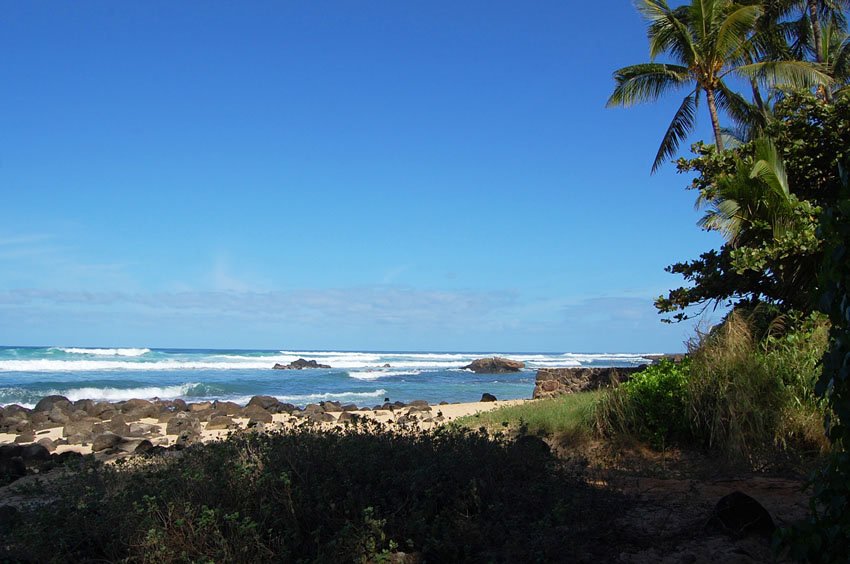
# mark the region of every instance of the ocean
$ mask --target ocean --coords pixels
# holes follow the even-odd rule
[[[134,398],[182,399],[191,402],[219,399],[245,404],[253,395],[269,395],[299,406],[330,399],[370,407],[385,400],[407,402],[421,398],[432,403],[478,401],[485,391],[500,399],[531,398],[536,370],[543,367],[626,367],[647,363],[646,354],[513,353],[380,352],[110,348],[34,347],[0,347],[0,405],[17,404],[31,408],[42,396],[60,394],[72,400],[85,399],[119,401]],[[477,374],[461,369],[475,358],[501,356],[525,362],[526,369],[518,373],[502,374]],[[300,357],[333,367],[328,369],[272,370],[274,363],[288,364]]]

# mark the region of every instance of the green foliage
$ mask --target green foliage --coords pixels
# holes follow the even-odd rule
[[[612,392],[601,408],[606,424],[648,442],[657,448],[689,437],[689,425],[686,413],[686,390],[691,360],[685,359],[680,363],[664,360],[635,375]]]
[[[664,0],[641,0],[636,6],[647,21],[651,62],[621,68],[614,73],[615,89],[608,101],[608,106],[627,106],[640,102],[655,101],[671,91],[684,88],[687,93],[667,129],[652,167],[653,172],[667,159],[675,155],[680,143],[696,126],[696,111],[703,95],[710,113],[717,148],[722,150],[723,142],[719,123],[721,110],[740,121],[752,121],[755,110],[743,97],[728,86],[729,78],[735,76],[753,84],[754,91],[759,82],[773,86],[781,84],[802,87],[829,83],[830,79],[817,66],[805,61],[783,59],[776,57],[768,61],[755,60],[759,47],[755,30],[765,11],[758,2],[740,3],[729,0],[697,0],[672,9]],[[674,63],[656,63],[655,58],[663,53]]]
[[[476,429],[482,427],[489,432],[517,432],[521,430],[528,434],[567,437],[580,441],[591,433],[594,406],[602,396],[601,391],[593,391],[564,395],[556,398],[539,400],[513,406],[509,406],[457,419],[457,424]]]
[[[847,156],[850,148],[850,96],[837,97],[832,105],[806,93],[791,93],[775,107],[775,120],[768,125],[767,132],[776,151],[772,163],[764,148],[764,141],[756,141],[722,153],[701,144],[694,145],[695,159],[679,159],[679,172],[697,172],[691,187],[699,192],[698,202],[710,208],[702,227],[733,235],[720,249],[706,252],[697,260],[673,264],[666,270],[683,276],[690,285],[672,290],[655,301],[660,313],[672,314],[670,320],[688,319],[694,306],[700,313],[707,305],[720,304],[753,306],[759,303],[773,304],[785,312],[796,310],[807,314],[818,309],[819,284],[817,274],[824,255],[824,240],[818,229],[822,210],[835,204],[839,186],[838,163]],[[768,162],[786,175],[787,198],[781,196],[762,174]]]
[[[820,424],[824,414],[824,405],[812,392],[818,372],[817,363],[826,346],[827,323],[817,317],[795,320],[774,316],[770,323],[760,307],[756,312],[735,312],[720,326],[700,340],[683,363],[662,362],[638,374],[602,399],[597,410],[597,423],[607,434],[625,434],[647,442],[657,448],[670,444],[699,445],[732,459],[755,466],[779,452],[819,452],[826,448]]]
[[[345,430],[298,429],[272,434],[239,433],[221,442],[195,446],[123,465],[95,465],[56,483],[56,497],[49,505],[24,512],[0,548],[0,560],[43,561],[204,562],[389,562],[396,551],[420,552],[424,560],[435,562],[480,561],[554,561],[568,554],[598,550],[593,531],[603,530],[616,504],[622,503],[618,495],[593,489],[555,462],[548,450],[459,428],[419,433],[401,433],[368,425]]]
[[[832,412],[826,421],[828,435],[834,446],[834,451],[827,463],[812,477],[813,495],[811,502],[811,518],[794,529],[784,531],[783,541],[791,547],[793,555],[800,559],[815,562],[845,562],[850,550],[850,427],[850,174],[850,157],[839,170],[841,179],[835,204],[827,207],[821,225],[821,232],[827,247],[821,270],[823,308],[829,315],[832,325],[830,333],[830,347],[823,358],[823,370],[817,383],[816,392],[827,400]]]

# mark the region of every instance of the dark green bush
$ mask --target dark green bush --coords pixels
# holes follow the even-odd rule
[[[676,441],[686,439],[689,433],[689,424],[686,411],[686,397],[688,376],[690,369],[690,362],[687,358],[680,362],[664,360],[632,376],[630,380],[622,384],[603,400],[598,412],[606,427],[622,433],[626,433],[657,447]]]
[[[23,514],[20,525],[14,528],[6,557],[37,561],[83,561],[88,560],[142,562],[214,561],[229,562],[378,562],[397,551],[418,552],[429,562],[484,561],[553,561],[601,546],[594,538],[619,502],[614,494],[598,491],[561,467],[539,439],[528,437],[515,443],[470,430],[446,429],[428,433],[415,433],[297,429],[273,434],[238,434],[225,441],[187,449],[178,456],[155,456],[139,468],[95,466],[67,480],[51,504]]]

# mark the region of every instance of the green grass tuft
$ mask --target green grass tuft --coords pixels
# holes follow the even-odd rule
[[[538,400],[513,406],[508,406],[482,413],[461,418],[456,421],[457,424],[474,429],[482,428],[491,433],[499,432],[571,437],[578,438],[589,436],[592,430],[593,414],[597,401],[602,397],[602,392],[594,391],[563,395],[557,398]]]

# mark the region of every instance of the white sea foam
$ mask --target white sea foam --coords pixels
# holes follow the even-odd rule
[[[414,369],[414,370],[399,371],[389,370],[359,371],[349,371],[348,374],[351,378],[362,380],[372,380],[389,377],[398,376],[413,376],[421,374],[423,371]]]
[[[84,399],[89,399],[97,401],[107,401],[114,402],[132,399],[148,399],[156,397],[162,399],[173,399],[179,397],[187,396],[200,383],[186,383],[178,385],[158,387],[154,386],[149,387],[121,388],[105,387],[107,388],[87,387],[73,388],[58,390],[51,390],[44,392],[44,396],[53,395],[62,395],[73,401]]]
[[[137,357],[152,352],[147,348],[60,348],[54,349],[70,354],[79,354],[101,356]]]
[[[348,391],[321,393],[300,395],[275,395],[277,399],[284,402],[292,402],[297,404],[329,400],[338,400],[342,401],[349,400],[355,400],[359,398],[373,398],[386,396],[387,390],[383,389],[379,389],[371,392],[352,392]],[[253,396],[245,396],[229,400],[243,405],[248,403]]]
[[[16,360],[0,361],[0,372],[8,371],[23,372],[81,372],[104,371],[165,371],[188,370],[223,370],[270,369],[272,365],[267,361],[222,362],[188,361],[170,360],[137,362],[127,361],[69,360],[55,360],[39,359],[37,360]]]

